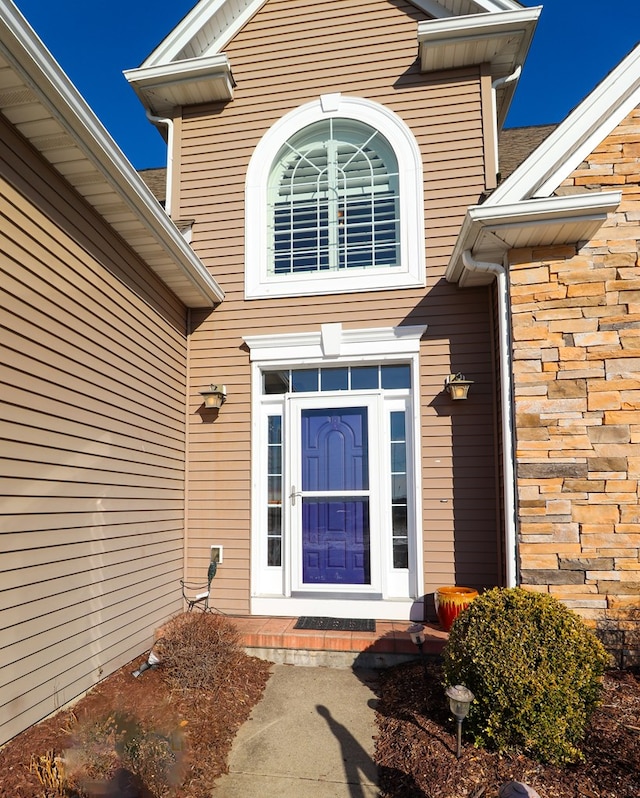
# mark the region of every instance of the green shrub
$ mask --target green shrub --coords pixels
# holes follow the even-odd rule
[[[446,684],[465,684],[476,695],[464,728],[474,735],[475,744],[505,750],[520,750],[551,763],[573,762],[583,757],[578,747],[584,736],[588,719],[600,698],[602,674],[608,663],[608,656],[603,646],[578,616],[552,597],[519,589],[499,589],[495,588],[477,598],[454,622],[444,653],[444,668]]]

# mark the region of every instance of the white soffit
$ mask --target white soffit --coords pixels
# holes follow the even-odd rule
[[[203,55],[220,53],[224,47],[264,4],[267,0],[201,0],[148,57],[141,65],[141,69],[149,67],[168,64],[199,57]]]
[[[492,206],[501,205],[533,197],[543,197],[551,195],[561,184],[640,102],[640,46],[639,44],[551,134],[491,195],[485,204]]]
[[[421,68],[425,73],[487,63],[490,67],[492,80],[509,77],[523,64],[528,53],[542,7],[520,8],[516,10],[500,10],[487,13],[430,20],[418,23],[418,39]],[[502,127],[517,85],[517,79],[507,82],[496,91],[496,111],[498,127]]]
[[[174,62],[170,64],[139,68],[125,71],[124,75],[136,92],[144,106],[154,115],[163,116],[172,116],[175,107],[231,100],[233,94],[233,81],[229,62],[225,54],[219,54]]]
[[[473,14],[494,12],[498,11],[521,10],[522,4],[513,0],[409,0],[415,5],[430,14],[436,18],[440,18],[446,16],[461,16]],[[439,12],[438,7],[444,10]]]
[[[512,249],[563,245],[575,243],[592,238],[610,214],[616,210],[621,200],[621,191],[608,192],[590,192],[585,194],[533,199],[497,207],[486,204],[469,208],[464,221],[446,272],[447,281],[459,283],[461,287],[492,283],[493,275],[489,273],[467,272],[461,259],[464,251],[470,250],[476,260],[502,263],[505,253]]]
[[[426,72],[463,67],[477,64],[490,63],[494,79],[511,75],[517,66],[521,66],[526,58],[542,7],[536,7],[517,10],[429,20],[418,23],[418,37],[421,68]]]
[[[161,207],[153,195],[11,0],[0,0],[0,111],[5,117],[159,277],[186,306],[200,308],[213,307],[223,299],[223,292]]]

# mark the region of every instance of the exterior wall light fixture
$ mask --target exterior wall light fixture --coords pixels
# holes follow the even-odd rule
[[[221,385],[211,384],[208,389],[201,392],[201,395],[204,399],[204,405],[206,409],[220,409],[222,405],[226,400],[227,396],[226,385]]]
[[[445,381],[445,386],[452,400],[467,399],[469,388],[473,383],[473,380],[468,380],[460,373],[448,375]]]

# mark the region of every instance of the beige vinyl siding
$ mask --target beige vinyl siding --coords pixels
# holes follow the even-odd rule
[[[181,607],[179,580],[183,570],[186,344],[186,310],[79,198],[1,121],[3,148],[0,155],[0,529],[0,709],[0,744],[69,701],[149,647],[155,628]]]
[[[242,335],[317,331],[323,322],[341,322],[346,329],[428,323],[421,351],[423,505],[425,590],[456,581],[482,587],[499,581],[494,456],[494,387],[490,300],[487,288],[461,292],[444,281],[444,271],[467,206],[477,202],[485,186],[481,68],[473,68],[432,75],[420,74],[417,59],[416,23],[423,15],[409,3],[378,0],[353,4],[335,0],[310,3],[270,0],[226,48],[237,85],[231,103],[184,109],[175,143],[180,189],[176,215],[194,219],[193,246],[224,289],[227,298],[210,318],[194,316],[191,344],[190,464],[188,566],[193,575],[205,573],[209,544],[224,543],[226,556],[214,583],[214,603],[226,612],[249,612],[251,453],[249,356]],[[244,193],[247,164],[261,136],[285,113],[322,95],[336,91],[373,100],[394,110],[411,128],[423,153],[427,289],[244,301]],[[211,381],[226,383],[229,397],[216,419],[208,424],[198,412],[201,404],[197,391]],[[443,392],[444,378],[451,371],[462,371],[475,381],[469,401],[452,404]]]

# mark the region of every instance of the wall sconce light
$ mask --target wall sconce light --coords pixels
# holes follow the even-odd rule
[[[227,396],[226,385],[221,385],[211,384],[209,388],[201,392],[201,394],[204,398],[204,404],[206,409],[219,409],[226,400]]]
[[[471,704],[475,698],[474,694],[465,685],[457,685],[455,686],[450,686],[446,689],[445,693],[449,701],[451,711],[456,719],[457,725],[457,758],[460,759],[461,755],[461,736],[462,722],[467,716],[469,712]]]
[[[445,381],[445,386],[449,394],[451,399],[456,400],[463,399],[467,399],[469,388],[473,383],[473,381],[467,379],[460,373],[448,375]]]

